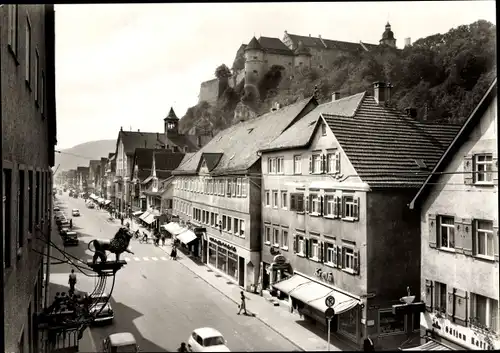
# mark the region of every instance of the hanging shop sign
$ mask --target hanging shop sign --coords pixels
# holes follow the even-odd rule
[[[237,250],[235,246],[229,244],[215,238],[211,237],[210,236],[210,241],[213,243],[217,244],[217,245],[225,248],[231,251],[236,252]]]

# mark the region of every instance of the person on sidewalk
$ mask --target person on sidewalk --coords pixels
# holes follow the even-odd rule
[[[124,218],[122,214],[120,218],[121,220],[121,224],[123,227],[124,222]]]
[[[73,222],[72,219],[70,219],[69,224],[69,229],[71,230],[73,226]]]
[[[166,236],[163,232],[161,236],[162,246],[165,246]]]
[[[247,315],[248,315],[248,313],[246,309],[246,299],[248,299],[244,294],[244,292],[242,291],[240,292],[241,296],[241,302],[239,306],[239,310],[237,314],[238,315],[240,315],[241,311],[244,310],[244,314]]]
[[[171,252],[171,259],[176,260],[177,251],[176,246],[173,246]]]
[[[77,278],[74,269],[72,269],[70,274],[69,275],[69,279],[68,283],[70,287],[69,292],[70,293],[74,293],[75,289],[75,286],[77,282]]]
[[[182,342],[180,347],[176,350],[179,352],[188,352],[186,345],[186,343],[184,342]]]
[[[374,344],[370,337],[368,337],[364,340],[363,349],[366,352],[373,352],[375,351],[374,346]]]

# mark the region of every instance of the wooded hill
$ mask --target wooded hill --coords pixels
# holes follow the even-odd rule
[[[212,131],[214,135],[219,131],[235,123],[233,120],[235,107],[241,101],[253,109],[258,115],[269,111],[275,101],[283,106],[312,95],[316,86],[318,99],[320,103],[330,100],[333,92],[338,91],[342,97],[365,91],[372,92],[372,82],[379,81],[392,82],[393,88],[392,102],[399,108],[414,107],[418,112],[418,119],[437,122],[462,123],[472,111],[496,76],[496,26],[484,20],[480,20],[469,25],[463,25],[452,29],[444,34],[436,34],[415,41],[412,45],[398,51],[387,47],[373,51],[340,56],[329,68],[304,70],[291,80],[281,76],[281,66],[273,66],[258,84],[261,99],[245,94],[243,89],[244,81],[234,88],[227,86],[214,107],[204,101],[190,108],[180,122],[181,131],[185,132],[194,127],[198,130]],[[224,78],[230,72],[224,64],[216,68],[216,77]],[[236,57],[235,64],[241,61],[241,57]]]

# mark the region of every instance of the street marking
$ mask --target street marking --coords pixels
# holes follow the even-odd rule
[[[135,262],[136,261],[140,261],[141,260],[137,257],[134,257]]]
[[[157,261],[158,261],[158,258],[154,257],[152,257],[152,260]]]
[[[126,257],[125,260],[127,262],[131,261],[130,260],[130,258]]]
[[[147,257],[143,257],[144,261],[149,261],[149,258]]]
[[[162,256],[161,258],[160,256],[160,259],[165,261],[166,259],[167,261],[167,258]]]

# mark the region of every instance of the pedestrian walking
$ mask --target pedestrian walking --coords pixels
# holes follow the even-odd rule
[[[124,218],[122,214],[120,218],[121,220],[121,224],[123,227],[124,222]]]
[[[367,337],[364,341],[364,345],[363,343],[364,349],[362,349],[366,352],[371,352],[375,351],[374,346],[374,344],[370,337]]]
[[[77,278],[74,269],[72,269],[70,275],[69,274],[69,279],[68,283],[70,287],[69,292],[70,293],[74,293],[75,289],[75,286],[77,282]]]
[[[248,315],[248,313],[246,309],[246,299],[248,299],[244,294],[244,293],[242,290],[240,293],[241,297],[240,298],[241,302],[239,306],[239,310],[237,314],[240,315],[241,311],[244,310],[244,314],[247,315]]]
[[[179,352],[188,352],[186,345],[186,343],[184,342],[182,342],[180,347],[176,350]]]
[[[177,250],[175,246],[174,246],[171,251],[171,259],[176,260]]]
[[[162,246],[165,246],[166,236],[164,233],[161,235]]]
[[[73,226],[73,222],[72,219],[70,219],[69,223],[69,227],[71,230]]]

